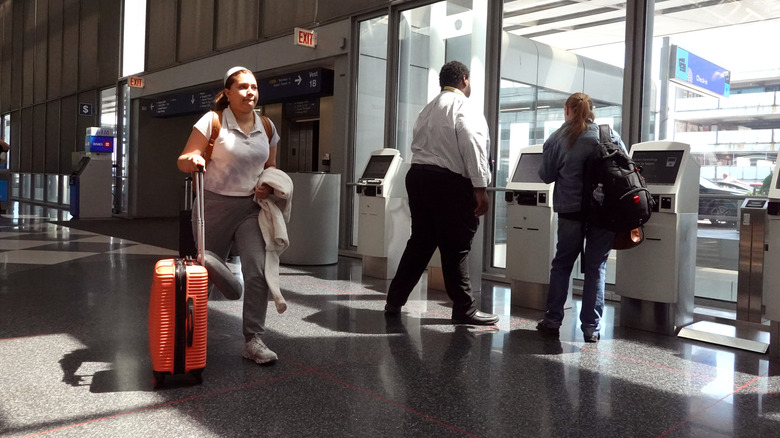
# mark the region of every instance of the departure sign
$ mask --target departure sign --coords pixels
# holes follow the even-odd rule
[[[333,94],[333,90],[334,74],[333,70],[320,68],[311,69],[265,79],[258,79],[259,104],[265,104],[279,102],[294,98],[321,96],[329,96]]]
[[[199,91],[193,91],[189,93],[180,93],[168,95],[151,101],[148,106],[150,112],[153,117],[166,117],[175,115],[195,113],[203,112],[209,110],[219,90],[201,90]]]
[[[715,97],[728,97],[730,93],[730,71],[729,71],[674,45],[672,47],[670,60],[671,68],[670,80],[682,85],[694,88],[696,90]]]

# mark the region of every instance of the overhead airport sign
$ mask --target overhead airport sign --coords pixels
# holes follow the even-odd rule
[[[297,72],[265,79],[258,81],[259,103],[264,104],[279,102],[293,98],[323,96],[329,96],[333,94],[333,87],[334,75],[333,70],[321,68],[316,68],[308,70]]]
[[[716,97],[728,97],[730,93],[730,71],[714,64],[687,51],[675,45],[671,47],[670,67],[671,65],[670,80],[681,85],[692,88],[696,91]]]
[[[166,117],[176,115],[204,112],[209,110],[217,94],[217,90],[202,90],[200,91],[194,91],[187,93],[181,93],[170,95],[153,100],[149,104],[149,110],[153,117]]]

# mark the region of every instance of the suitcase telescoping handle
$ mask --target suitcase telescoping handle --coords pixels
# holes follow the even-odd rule
[[[198,262],[203,266],[205,266],[205,248],[204,203],[204,191],[203,182],[204,170],[203,166],[198,166],[198,171],[193,173],[193,180],[195,187],[196,195],[193,208],[193,212],[196,218],[196,242]]]

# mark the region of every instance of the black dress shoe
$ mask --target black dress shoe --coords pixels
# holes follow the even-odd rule
[[[454,315],[452,318],[452,322],[456,324],[486,325],[492,325],[496,324],[499,320],[498,315],[486,313],[481,311],[476,311],[475,313],[469,316],[455,317]]]
[[[555,327],[548,326],[543,320],[538,322],[536,329],[539,333],[545,336],[557,338],[559,335],[559,328]]]
[[[386,316],[395,316],[400,315],[401,311],[401,307],[396,306],[388,303],[386,303],[385,307],[384,312]]]

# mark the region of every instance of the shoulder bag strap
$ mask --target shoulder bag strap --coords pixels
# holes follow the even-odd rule
[[[260,118],[267,135],[269,143],[269,147],[273,137],[273,133],[271,124],[270,120],[267,116],[261,115],[259,115]]]
[[[221,119],[222,111],[212,111],[213,116],[211,134],[205,154],[204,158],[207,166],[210,159],[216,138],[217,138],[221,129]]]

